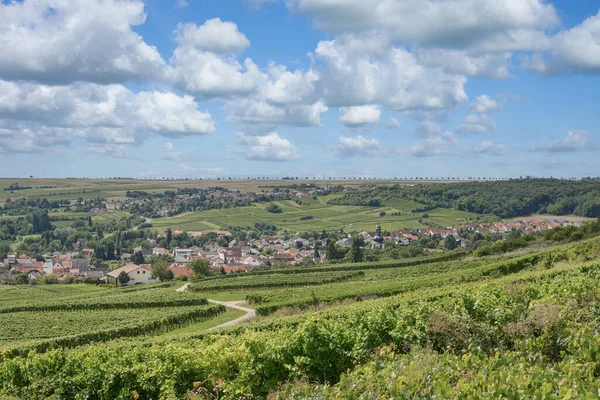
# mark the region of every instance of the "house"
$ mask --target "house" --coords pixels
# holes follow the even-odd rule
[[[219,257],[223,260],[239,259],[243,256],[241,247],[222,247],[217,250],[218,254],[219,252]]]
[[[165,255],[169,255],[169,251],[166,249],[157,247],[153,249],[152,254],[158,256]]]
[[[83,272],[89,270],[90,266],[90,260],[88,259],[72,259],[71,262],[71,266],[72,268],[76,268]]]
[[[177,260],[178,257],[181,258],[188,260],[190,259],[192,254],[192,250],[190,249],[184,249],[176,248],[174,251],[174,255]]]
[[[121,272],[125,272],[129,277],[129,281],[125,284],[128,286],[132,285],[141,284],[155,283],[157,281],[151,276],[152,270],[146,265],[127,264],[127,265],[112,271],[107,274],[107,283],[121,286],[121,284],[118,279]]]
[[[341,239],[337,241],[336,240],[336,245],[343,247],[351,247],[351,240],[347,238],[343,238],[345,239]]]
[[[193,272],[189,269],[183,264],[179,263],[174,263],[170,265],[168,269],[173,272],[173,276],[176,278],[183,276],[189,277],[193,277]]]
[[[96,270],[88,270],[85,275],[87,279],[91,279],[96,281],[100,281],[104,280],[106,275],[104,271]]]

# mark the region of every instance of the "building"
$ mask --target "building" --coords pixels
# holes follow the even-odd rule
[[[165,255],[169,255],[169,251],[167,250],[168,249],[162,248],[157,247],[153,249],[152,254],[158,256]]]
[[[127,273],[129,277],[129,281],[125,284],[128,286],[139,284],[145,284],[154,283],[157,281],[151,276],[152,270],[146,265],[128,264],[120,268],[112,271],[107,274],[107,283],[121,286],[121,284],[118,279],[119,275],[123,272]]]
[[[183,264],[179,263],[174,263],[170,265],[168,269],[173,272],[174,279],[182,276],[191,277],[193,276],[193,272]]]

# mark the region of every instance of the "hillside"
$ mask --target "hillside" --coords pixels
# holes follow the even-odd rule
[[[56,291],[54,303],[39,302],[42,286],[20,291],[3,287],[2,312],[13,320],[33,321],[57,338],[64,337],[58,346],[38,346],[36,353],[23,352],[32,345],[27,337],[1,337],[13,350],[5,351],[0,369],[1,394],[23,398],[46,398],[130,399],[132,394],[144,399],[206,398],[201,387],[224,399],[279,397],[284,398],[353,398],[366,391],[382,397],[420,397],[424,395],[459,398],[479,393],[486,397],[511,397],[516,394],[584,397],[598,391],[597,372],[600,340],[595,312],[600,290],[600,239],[594,239],[502,257],[471,259],[458,253],[459,260],[428,258],[393,263],[341,265],[301,270],[269,271],[248,276],[205,279],[192,284],[192,299],[219,297],[228,300],[247,298],[262,316],[260,321],[211,333],[201,330],[184,330],[175,336],[162,336],[161,331],[131,332],[132,338],[104,337],[109,343],[96,343],[103,331],[94,332],[94,338],[87,342],[74,341],[73,330],[83,329],[77,309],[85,306],[101,320],[110,319],[102,304],[127,304],[123,310],[135,310],[130,306],[150,301],[168,302],[153,307],[184,305],[171,287],[125,292],[104,288],[77,295]],[[36,313],[53,304],[58,304],[43,320],[35,318]],[[381,298],[356,303],[357,296],[378,294]],[[52,332],[51,321],[62,321],[64,328]],[[10,309],[16,305],[31,307],[26,310]],[[118,331],[119,320],[114,320],[113,332]],[[152,293],[164,293],[163,301]]]

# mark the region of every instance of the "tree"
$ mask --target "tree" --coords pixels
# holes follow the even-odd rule
[[[17,284],[28,284],[29,282],[28,274],[22,273],[20,273],[15,277],[14,282]]]
[[[348,258],[350,262],[354,263],[361,262],[363,259],[363,252],[361,248],[360,247],[360,241],[358,236],[357,236],[352,237],[350,252],[349,250],[348,254]]]
[[[119,275],[118,276],[118,281],[121,285],[125,285],[130,281],[130,277],[129,276],[125,271],[121,271]]]
[[[169,249],[170,249],[170,247],[172,239],[172,232],[171,228],[168,228],[166,232],[166,248]]]
[[[318,259],[320,262],[320,255],[318,246],[315,246],[314,252],[313,255],[313,260],[316,262]]]
[[[145,259],[141,251],[136,251],[133,255],[131,259],[131,261],[135,264],[139,265],[144,263],[145,261]]]
[[[455,237],[453,235],[449,235],[446,239],[445,242],[444,247],[449,250],[453,250],[457,248],[458,244]]]
[[[384,211],[380,212],[379,215],[380,217],[384,217],[386,214],[386,212]]]
[[[210,268],[210,261],[207,259],[195,259],[187,264],[187,268],[191,270],[196,278],[204,277],[208,276],[215,275],[215,271]]]
[[[337,258],[339,257],[338,252],[335,243],[333,239],[329,239],[327,240],[326,251],[326,258],[329,260],[339,259]]]
[[[166,264],[166,262],[161,260],[152,265],[152,276],[157,279],[159,279],[161,282],[165,282],[173,279],[173,271],[169,270]]]
[[[283,211],[283,209],[276,204],[272,203],[268,206],[267,206],[265,210],[270,213],[282,213]]]
[[[92,215],[88,216],[88,226],[91,227],[93,226],[92,217],[90,216]]]

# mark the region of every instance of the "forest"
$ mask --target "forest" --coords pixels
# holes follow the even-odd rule
[[[419,204],[412,212],[424,212],[438,208],[447,208],[483,214],[491,214],[501,218],[508,218],[538,214],[564,215],[573,214],[584,217],[594,218],[600,216],[600,180],[589,178],[576,181],[551,179],[519,179],[503,181],[465,182],[449,184],[445,183],[420,184],[413,186],[402,186],[398,184],[392,186],[380,187],[373,190],[349,192],[340,197],[330,200],[328,204],[341,205],[370,206],[391,206],[396,200],[411,200]]]

